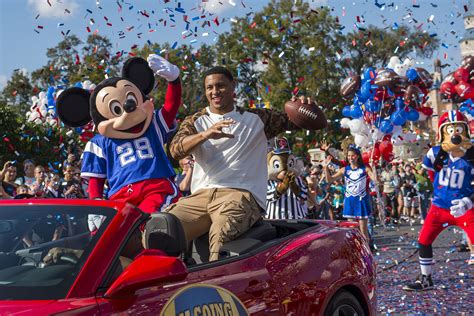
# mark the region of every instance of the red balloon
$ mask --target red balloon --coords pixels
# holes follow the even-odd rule
[[[393,153],[394,152],[391,152],[385,155],[383,155],[383,159],[388,162],[389,162],[393,161],[394,157],[395,157]]]
[[[452,94],[456,92],[455,89],[455,84],[451,83],[453,82],[446,81],[442,83],[440,87],[440,92],[445,95],[449,97],[451,97]]]
[[[378,161],[379,160],[381,156],[381,152],[379,148],[378,147],[374,147],[372,158],[374,162]]]
[[[387,155],[393,151],[393,144],[389,141],[386,140],[382,141],[379,147],[381,153],[384,158],[385,158],[386,154]]]
[[[430,116],[433,114],[433,109],[429,107],[422,107],[419,109],[419,113],[420,112],[429,117]]]
[[[455,87],[456,92],[462,100],[466,99],[467,97],[467,96],[471,95],[472,91],[472,88],[470,84],[465,82],[459,82]]]
[[[460,67],[455,71],[453,75],[455,79],[459,82],[468,82],[470,74],[468,70],[464,68]]]
[[[362,153],[362,159],[364,163],[364,164],[368,165],[371,157],[371,151],[366,151]]]
[[[391,134],[387,134],[383,137],[383,141],[390,141],[392,136]]]

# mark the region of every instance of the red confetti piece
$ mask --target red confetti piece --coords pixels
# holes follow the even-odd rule
[[[89,34],[91,31],[89,27],[87,25],[86,29]]]

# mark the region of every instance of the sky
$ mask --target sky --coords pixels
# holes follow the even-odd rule
[[[247,17],[251,23],[252,13],[260,11],[269,1],[263,0],[21,0],[0,0],[0,89],[2,89],[15,70],[31,72],[47,64],[46,49],[54,47],[63,39],[64,34],[74,34],[84,41],[90,33],[96,32],[110,39],[115,51],[130,51],[133,45],[143,46],[148,42],[187,44],[198,48],[202,43],[211,44],[217,40],[218,35],[229,30],[234,17]],[[459,66],[461,58],[458,43],[464,33],[464,26],[462,16],[469,5],[470,0],[292,0],[308,2],[313,8],[328,6],[344,27],[343,32],[351,31],[358,27],[365,27],[371,24],[381,27],[396,27],[403,24],[415,27],[441,39],[439,48],[431,60],[417,60],[418,65],[431,71],[434,58],[440,58],[443,64],[451,64],[445,70],[454,70]]]

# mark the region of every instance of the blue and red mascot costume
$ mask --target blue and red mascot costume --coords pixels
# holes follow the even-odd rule
[[[131,58],[124,64],[121,77],[112,77],[101,82],[92,92],[75,87],[66,90],[58,96],[57,107],[58,115],[64,124],[73,127],[80,127],[92,120],[98,132],[86,145],[83,156],[81,176],[89,179],[89,198],[102,198],[105,181],[108,181],[109,190],[108,199],[132,203],[144,211],[150,213],[160,210],[179,198],[179,191],[173,181],[175,173],[165,153],[164,146],[177,124],[175,118],[181,103],[181,86],[179,76],[179,68],[158,55],[149,55],[148,62],[141,58]],[[155,111],[153,101],[147,97],[154,87],[154,73],[168,80],[168,85],[164,105]]]
[[[451,225],[456,225],[465,231],[470,241],[474,241],[474,190],[473,186],[474,176],[474,148],[470,139],[469,122],[461,112],[456,110],[444,113],[440,118],[438,126],[438,140],[442,145],[433,147],[429,150],[423,161],[423,166],[427,169],[434,186],[434,194],[431,207],[426,218],[418,239],[419,247],[419,258],[421,273],[415,283],[405,285],[404,290],[425,290],[433,287],[432,275],[433,265],[433,255],[432,244],[439,234],[447,227]]]

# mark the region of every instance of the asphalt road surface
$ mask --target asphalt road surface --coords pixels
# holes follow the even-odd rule
[[[375,243],[377,248],[376,257],[378,265],[377,269],[378,289],[378,312],[383,315],[406,314],[434,315],[438,314],[474,315],[474,265],[468,266],[469,252],[458,252],[455,246],[461,241],[462,237],[460,229],[453,227],[449,227],[438,236],[433,245],[435,264],[434,268],[433,279],[436,287],[432,290],[420,292],[407,292],[401,288],[408,282],[413,282],[420,271],[418,262],[417,243],[417,238],[421,225],[417,224],[413,226],[403,224],[399,226],[391,226],[384,228],[379,226],[375,226]]]

